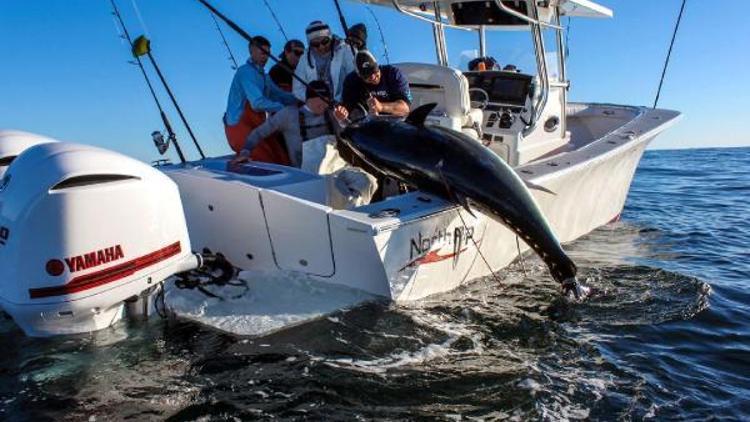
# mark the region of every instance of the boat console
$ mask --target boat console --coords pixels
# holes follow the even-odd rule
[[[512,162],[516,143],[520,134],[528,124],[531,118],[530,105],[534,92],[533,76],[511,71],[470,71],[463,73],[469,84],[469,93],[472,106],[483,110],[482,131],[482,142],[507,161]]]
[[[528,110],[527,103],[533,95],[533,77],[522,73],[503,71],[473,71],[464,73],[469,83],[469,91],[472,102],[485,111],[486,117],[484,123],[485,130],[496,127],[500,129],[510,129],[517,120],[524,119],[524,115]]]

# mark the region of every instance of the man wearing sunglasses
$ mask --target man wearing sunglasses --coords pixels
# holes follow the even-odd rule
[[[276,63],[269,71],[269,75],[273,82],[285,91],[292,92],[293,77],[289,70],[294,71],[299,63],[301,57],[305,51],[305,47],[301,40],[291,39],[285,45],[284,50],[280,55],[280,63]]]
[[[356,54],[356,71],[347,76],[344,85],[342,102],[350,113],[360,110],[364,110],[373,115],[383,114],[403,117],[409,115],[412,98],[407,79],[397,67],[388,65],[379,66],[374,56],[369,51],[363,50]]]
[[[280,89],[270,78],[266,73],[264,69],[269,57],[270,43],[264,36],[254,36],[249,44],[250,56],[247,62],[237,69],[231,85],[224,117],[225,132],[231,148],[236,152],[240,152],[245,145],[248,135],[265,121],[267,113],[277,112],[286,106],[296,104],[297,100],[293,95]],[[276,136],[265,139],[254,148],[251,156],[253,160],[285,164],[290,163],[286,150]]]
[[[341,99],[344,80],[348,74],[354,70],[354,59],[351,47],[337,37],[333,35],[329,26],[321,21],[315,21],[309,24],[306,31],[309,47],[307,54],[300,61],[296,69],[296,74],[299,78],[308,83],[315,80],[322,80],[327,84],[336,101]],[[305,101],[306,87],[296,79],[293,82],[293,93],[300,101]]]

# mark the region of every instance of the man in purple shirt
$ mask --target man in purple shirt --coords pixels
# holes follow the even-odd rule
[[[398,68],[389,65],[379,66],[373,55],[367,49],[358,52],[355,58],[356,71],[349,74],[345,80],[343,89],[342,102],[350,113],[358,109],[365,110],[374,115],[385,114],[403,117],[409,115],[412,98],[407,79]]]

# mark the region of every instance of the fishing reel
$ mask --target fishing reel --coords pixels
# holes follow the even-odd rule
[[[160,155],[164,155],[168,149],[170,145],[175,139],[175,135],[171,132],[166,139],[162,133],[158,131],[153,131],[151,134],[153,142],[157,149]]]

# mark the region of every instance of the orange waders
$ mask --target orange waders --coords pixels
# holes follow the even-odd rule
[[[225,124],[225,133],[229,144],[233,151],[238,153],[243,149],[248,135],[265,121],[265,113],[253,110],[249,103],[245,100],[245,107],[241,119],[236,125],[230,126]],[[264,139],[251,151],[250,160],[286,165],[291,165],[286,149],[282,144],[277,134],[272,135]]]

